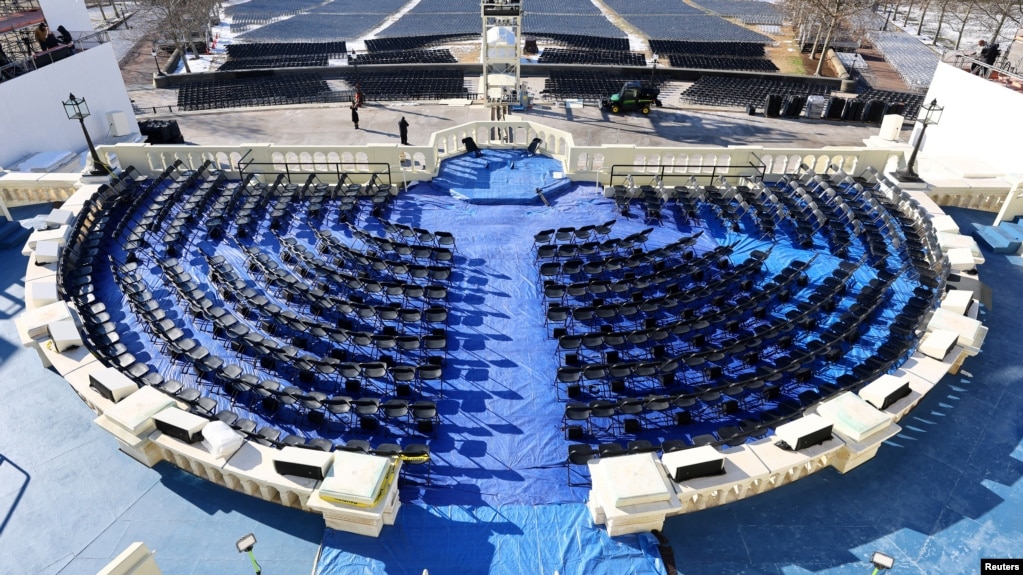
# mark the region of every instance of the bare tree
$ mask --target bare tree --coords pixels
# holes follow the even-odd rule
[[[820,46],[820,55],[814,75],[820,77],[824,60],[823,56],[830,44],[837,26],[855,13],[872,8],[876,4],[876,0],[802,0],[800,4],[803,11],[808,11],[816,16],[815,20],[821,22],[821,29],[825,31],[823,40]],[[794,7],[794,3],[788,4],[790,10]],[[811,54],[811,58],[815,56],[816,49]]]
[[[170,41],[181,56],[186,72],[191,73],[188,63],[187,52],[190,47],[194,54],[199,54],[194,45],[194,36],[201,33],[204,38],[210,26],[216,19],[220,3],[219,0],[138,0],[138,9],[149,13],[153,19],[160,23],[159,28],[164,40]]]
[[[921,12],[919,16],[918,27],[917,25],[916,35],[918,36],[922,33],[923,26],[927,11],[931,4],[931,0],[925,0],[921,8]]]
[[[975,5],[976,9],[983,19],[990,23],[991,30],[989,42],[997,43],[1002,31],[1007,24],[1013,24],[1018,27],[1023,16],[1023,0],[976,0]]]
[[[910,0],[907,9],[905,19],[903,25],[903,27],[908,26],[910,15],[914,5],[914,0]]]
[[[950,5],[954,0],[943,0],[940,4],[940,9],[939,18],[937,24],[937,28],[934,34],[931,44],[936,45],[941,35],[942,26],[943,26],[945,18],[949,9]]]
[[[957,21],[959,26],[957,32],[954,49],[959,51],[961,44],[965,29],[970,20],[970,18],[973,13],[975,6],[974,2],[969,1],[959,2],[954,4],[950,13],[953,19]]]

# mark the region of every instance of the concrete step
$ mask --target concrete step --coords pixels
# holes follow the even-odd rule
[[[999,231],[1009,238],[1023,243],[1023,225],[1021,225],[1016,223],[1003,221],[998,226]]]
[[[1014,254],[1021,248],[1021,241],[1012,239],[995,226],[984,225],[980,224],[973,224],[975,229],[973,236],[979,243],[994,253],[1001,254]]]

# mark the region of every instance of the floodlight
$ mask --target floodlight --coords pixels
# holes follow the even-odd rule
[[[870,560],[875,568],[875,573],[881,570],[890,570],[894,565],[894,558],[881,552],[875,551],[872,555]]]
[[[240,553],[248,552],[252,550],[257,541],[253,533],[249,533],[237,541],[236,546]]]

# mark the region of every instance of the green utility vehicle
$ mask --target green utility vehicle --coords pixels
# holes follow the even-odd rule
[[[652,86],[645,85],[639,82],[626,82],[620,92],[612,95],[607,99],[602,100],[602,108],[610,110],[613,114],[637,109],[644,115],[649,114],[651,106],[657,103],[657,98],[660,90]]]

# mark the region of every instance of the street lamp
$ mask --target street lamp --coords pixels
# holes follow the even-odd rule
[[[652,54],[652,64],[651,81],[651,85],[653,85],[654,79],[655,74],[658,62],[658,54]]]
[[[84,98],[76,98],[73,94],[69,94],[69,99],[62,102],[69,120],[79,120],[88,146],[92,157],[92,168],[89,175],[96,176],[102,176],[109,174],[109,169],[101,161],[84,123],[84,119],[91,114]]]
[[[906,167],[895,172],[894,175],[897,180],[901,182],[918,182],[922,181],[916,172],[914,167],[918,152],[923,140],[927,127],[930,125],[938,124],[943,111],[943,107],[938,105],[935,98],[928,104],[924,104],[921,108],[921,114],[916,119],[922,126],[917,138],[912,152]]]
[[[161,76],[165,75],[162,69],[160,68],[158,60],[158,47],[156,42],[153,42],[152,47],[152,54],[157,70],[157,75]]]
[[[875,551],[871,557],[871,562],[874,566],[874,570],[872,575],[876,575],[882,571],[890,570],[894,565],[894,558],[883,553]]]
[[[249,533],[236,542],[236,548],[241,553],[247,553],[251,561],[256,574],[257,575],[261,575],[261,568],[254,556],[252,550],[256,543],[256,539],[253,533]]]

